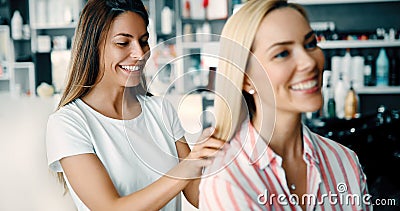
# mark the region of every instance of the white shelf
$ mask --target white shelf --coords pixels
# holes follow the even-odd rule
[[[158,64],[170,64],[176,61],[174,60],[177,59],[172,57],[168,58],[164,57],[160,57],[155,60]]]
[[[399,0],[289,0],[289,2],[292,2],[297,3],[303,5],[309,5],[328,4],[343,4],[360,3],[370,3],[389,2],[395,2]]]
[[[0,76],[0,81],[7,81],[11,79],[7,76],[6,77],[2,76],[1,78]]]
[[[392,47],[400,47],[400,40],[395,40],[391,41],[387,40],[340,40],[338,41],[323,41],[318,43],[318,47],[319,46],[323,49],[333,49],[354,48],[371,48]],[[182,42],[182,48],[186,49],[190,49],[203,48],[205,44],[215,43],[219,43],[217,42],[209,41],[211,42]]]
[[[323,49],[332,49],[353,48],[372,48],[391,47],[400,47],[400,40],[389,41],[387,40],[353,40],[355,41],[349,40],[351,41],[345,40],[341,40],[339,41],[327,41],[319,42],[318,45],[319,46]]]
[[[12,94],[21,94],[25,93],[25,94],[29,91],[31,96],[34,97],[35,95],[35,70],[34,63],[32,62],[16,62],[12,64],[13,70],[13,76],[10,81],[10,88],[11,92],[15,92]],[[19,89],[21,90],[17,90],[17,84],[19,84]],[[16,93],[16,91],[22,92],[20,93]]]
[[[355,91],[359,94],[400,94],[400,86],[375,86],[373,87],[365,87],[359,88]]]
[[[198,49],[202,48],[203,44],[204,43],[196,42],[182,42],[182,48],[187,49]]]
[[[55,29],[74,29],[77,25],[77,23],[73,22],[75,23],[65,24],[41,24],[33,25],[32,28],[34,30],[38,30]]]
[[[205,48],[203,47],[211,44],[216,44],[219,42],[215,41],[210,41],[208,42],[182,42],[182,45],[181,45],[183,49],[198,49]]]

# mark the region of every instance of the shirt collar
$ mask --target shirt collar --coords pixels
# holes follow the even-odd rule
[[[250,164],[257,165],[260,169],[264,169],[269,165],[275,163],[282,166],[282,158],[278,155],[269,147],[267,143],[259,134],[248,119],[242,123],[241,128],[235,136],[234,139],[240,143],[243,148],[244,153],[248,156]],[[316,146],[315,141],[316,137],[312,133],[307,127],[303,125],[302,129],[303,133],[303,141],[304,151],[303,155],[304,159],[316,161],[314,162],[319,163],[315,148]]]
[[[242,123],[241,128],[235,135],[234,139],[240,143],[244,152],[248,157],[249,161],[251,165],[257,165],[261,169],[266,168],[270,163],[277,162],[280,164],[282,163],[281,157],[276,154],[270,147],[268,147],[267,143],[259,134],[256,130],[251,123],[249,118]]]
[[[317,135],[311,132],[307,126],[303,125],[302,129],[303,135],[304,154],[305,158],[308,160],[312,160],[318,164],[319,163],[319,159],[316,152],[316,148],[318,147],[316,143],[318,141],[317,139]]]

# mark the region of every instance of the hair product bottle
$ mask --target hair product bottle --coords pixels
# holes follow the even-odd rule
[[[380,52],[376,61],[376,85],[379,86],[388,86],[389,84],[389,76],[388,78],[389,70],[389,61],[386,52],[384,48],[382,48],[381,47]]]
[[[342,78],[347,87],[348,87],[350,82],[352,79],[352,61],[352,57],[350,53],[350,49],[348,48],[347,47],[345,54],[342,59],[342,71],[341,69],[342,74]]]
[[[335,118],[336,116],[336,107],[334,98],[334,94],[333,89],[330,84],[330,82],[328,82],[327,87],[328,98],[327,105],[327,114],[326,118],[331,119]]]
[[[375,86],[376,82],[376,68],[374,60],[374,57],[371,55],[367,55],[366,60],[365,58],[364,75],[364,86]]]
[[[17,10],[15,10],[11,20],[11,29],[12,39],[17,40],[22,39],[22,32],[23,22],[22,17],[19,11]]]
[[[396,52],[394,49],[390,49],[390,53],[389,58],[390,56],[389,69],[389,85],[392,86],[396,86],[400,85],[399,81],[400,79],[400,66],[399,62],[398,57],[396,54]]]
[[[356,93],[354,89],[353,88],[353,84],[354,83],[350,82],[350,88],[347,94],[345,101],[345,117],[346,119],[350,119],[355,118],[358,108],[358,98]]]
[[[161,28],[161,32],[164,34],[170,34],[172,31],[172,13],[171,9],[167,6],[165,6],[162,10],[161,15],[162,19]]]
[[[334,98],[335,98],[336,110],[336,114],[337,118],[341,119],[344,118],[344,114],[345,100],[347,93],[348,87],[344,81],[342,75],[344,74],[340,73],[339,76],[339,78],[335,85]]]

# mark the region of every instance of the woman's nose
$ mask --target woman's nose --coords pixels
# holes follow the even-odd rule
[[[138,43],[134,43],[136,44],[133,44],[131,48],[130,57],[138,59],[144,58],[143,57],[145,53],[144,50],[140,44]]]
[[[297,69],[300,71],[307,71],[314,70],[317,64],[316,58],[314,58],[310,52],[306,50],[301,50],[297,56]]]

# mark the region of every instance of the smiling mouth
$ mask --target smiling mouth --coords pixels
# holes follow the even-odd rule
[[[143,67],[139,65],[130,66],[132,65],[120,65],[120,68],[124,69],[123,70],[131,72],[138,71]]]
[[[318,82],[317,78],[313,78],[313,79],[298,83],[290,86],[291,89],[297,91],[302,91],[311,89],[316,87],[317,85],[318,87]]]

